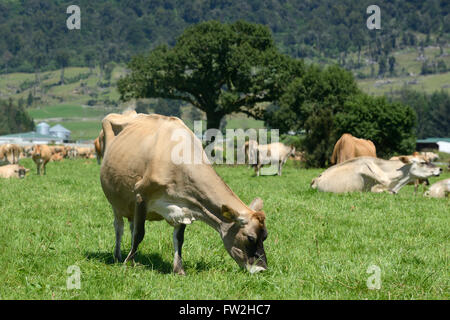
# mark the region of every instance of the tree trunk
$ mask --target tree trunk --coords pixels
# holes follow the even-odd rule
[[[221,120],[225,114],[224,114],[220,112],[208,111],[210,112],[206,112],[207,120],[207,129],[219,129]]]

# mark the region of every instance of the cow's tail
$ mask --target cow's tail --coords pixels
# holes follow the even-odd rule
[[[109,119],[105,118],[104,118],[102,122],[102,128],[104,140],[104,150],[101,151],[105,151],[107,150],[109,145],[111,144],[115,137],[114,131],[113,130],[112,125]]]

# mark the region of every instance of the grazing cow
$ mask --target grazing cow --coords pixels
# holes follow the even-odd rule
[[[450,178],[448,179],[442,180],[437,182],[433,184],[425,194],[427,196],[437,198],[441,198],[448,197],[450,193]]]
[[[103,131],[101,131],[99,136],[94,140],[94,144],[97,161],[97,162],[100,166],[101,162],[101,160],[103,156]]]
[[[21,179],[25,177],[26,173],[30,171],[29,170],[22,166],[17,164],[12,164],[8,165],[0,166],[0,178],[17,178]]]
[[[249,206],[245,205],[217,174],[208,161],[200,141],[180,119],[153,114],[148,116],[140,114],[133,117],[105,117],[102,123],[105,140],[105,150],[100,173],[101,184],[104,192],[113,209],[115,220],[116,239],[115,258],[121,260],[120,244],[123,231],[123,218],[128,218],[132,232],[132,247],[125,262],[132,260],[145,233],[144,220],[152,221],[165,220],[174,227],[173,240],[175,251],[173,271],[178,274],[184,274],[181,255],[185,226],[197,220],[201,220],[216,230],[220,235],[227,251],[238,264],[253,273],[268,268],[263,245],[267,233],[261,199],[255,199]],[[173,161],[180,147],[201,155],[200,163],[193,161]]]
[[[282,143],[275,143],[264,145],[257,145],[257,163],[258,164],[254,165],[256,175],[259,176],[260,174],[261,167],[266,164],[277,163],[278,167],[278,173],[277,171],[278,176],[282,176],[282,167],[290,156],[295,154],[295,147],[291,146],[287,146]]]
[[[20,159],[21,147],[15,144],[6,144],[2,146],[2,151],[0,151],[1,155],[0,156],[0,160],[5,160],[10,164],[18,164],[18,163]]]
[[[365,156],[376,157],[376,150],[375,146],[372,141],[358,138],[352,136],[351,134],[345,133],[341,137],[336,143],[332,155],[331,160],[331,164],[338,164],[350,159],[358,157]]]
[[[67,151],[67,157],[70,159],[74,159],[78,156],[77,149],[77,148],[72,146],[68,146],[66,147]]]
[[[37,167],[37,175],[40,175],[41,169],[42,167],[44,171],[44,176],[46,173],[46,167],[47,163],[51,160],[52,154],[50,148],[46,145],[36,145],[34,148],[33,155],[32,153],[32,158],[35,163]]]
[[[250,168],[255,165],[257,164],[258,146],[258,145],[257,141],[251,139],[247,141],[246,141],[243,146],[244,150],[246,164],[247,162]]]
[[[414,179],[421,178],[427,178],[433,176],[437,176],[441,173],[442,169],[431,164],[427,163],[421,163],[416,161],[406,164],[401,161],[396,161],[386,160],[370,157],[358,157],[330,167],[319,176],[312,181],[311,187],[320,191],[339,193],[358,191],[373,191],[371,192],[389,191],[396,194],[403,186]]]

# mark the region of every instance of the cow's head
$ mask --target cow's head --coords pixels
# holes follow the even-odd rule
[[[425,179],[432,176],[439,176],[442,171],[442,168],[438,167],[431,163],[419,158],[412,158],[411,163],[410,174],[415,177]]]
[[[36,157],[40,157],[41,155],[41,145],[35,145],[33,151],[33,156]]]
[[[26,173],[30,171],[31,170],[24,168],[26,167],[20,166],[18,166],[14,171],[18,178],[23,179],[25,177]]]
[[[242,267],[253,273],[267,269],[267,262],[263,244],[264,241],[267,237],[267,230],[265,224],[265,215],[262,211],[263,201],[257,197],[250,205],[251,212],[245,215],[241,215],[230,208],[226,206],[222,206],[222,214],[228,222],[233,223],[223,236],[223,239],[225,247],[234,260]]]

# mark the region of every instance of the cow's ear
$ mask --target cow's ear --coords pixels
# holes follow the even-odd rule
[[[245,218],[241,217],[238,212],[231,208],[226,205],[223,205],[221,210],[222,212],[223,217],[227,220],[225,221],[232,223],[232,222],[236,222],[242,225],[246,224],[247,223]]]
[[[256,198],[250,203],[249,208],[252,209],[254,211],[262,211],[263,207],[263,200],[260,198]]]
[[[404,163],[406,164],[411,162],[410,161],[408,157],[404,156],[401,156],[397,159],[399,160]]]
[[[25,169],[25,170],[27,174],[30,170],[31,169]]]

